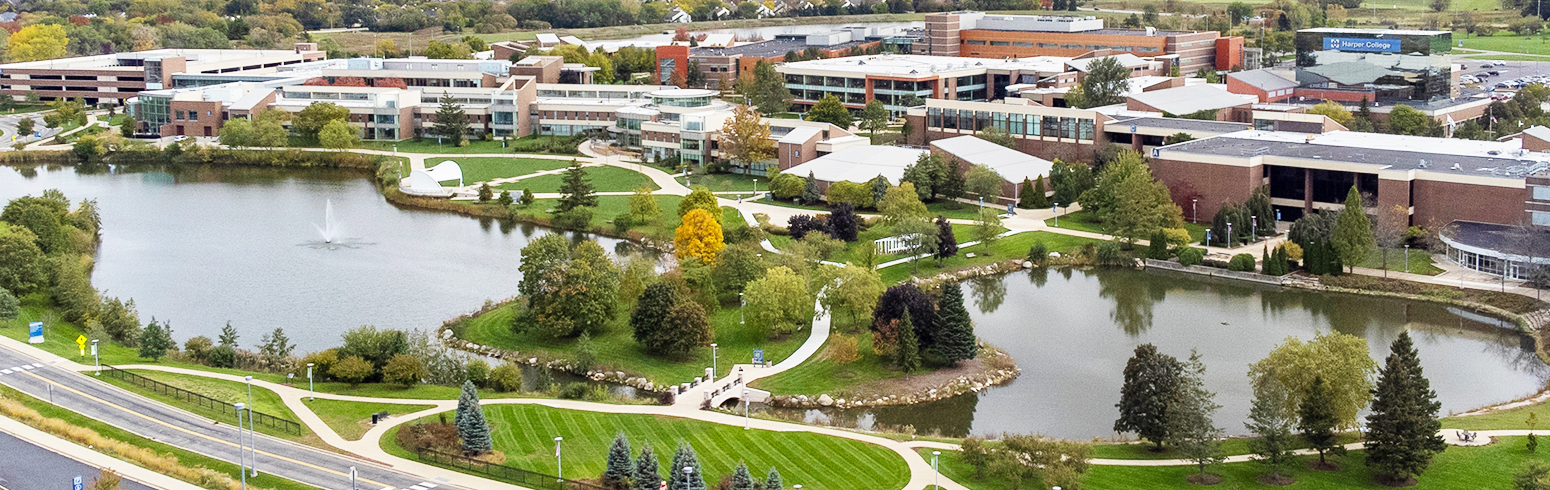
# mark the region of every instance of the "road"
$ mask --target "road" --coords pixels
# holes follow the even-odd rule
[[[0,489],[13,490],[40,489],[62,489],[71,487],[73,478],[80,475],[84,485],[88,485],[101,474],[99,469],[4,433],[0,433],[0,454],[5,454],[6,458],[0,462]],[[152,488],[126,478],[119,487],[123,490],[150,490]]]
[[[71,410],[78,413],[153,440],[232,463],[238,462],[237,429],[139,396],[84,375],[50,366],[5,347],[0,347],[0,383]],[[348,469],[353,466],[359,471],[359,487],[377,489],[400,488],[423,489],[446,486],[359,459],[261,435],[256,440],[259,477],[251,481],[258,486],[269,486],[262,482],[277,476],[322,488],[343,489],[349,486]]]
[[[41,114],[34,113],[22,114],[0,116],[0,136],[4,137],[4,141],[0,141],[0,146],[8,148],[14,143],[10,138],[17,134],[17,125],[22,118],[33,118],[35,127],[34,132],[41,134],[41,138],[19,138],[14,142],[30,142],[52,137],[60,132],[59,128],[46,128]]]

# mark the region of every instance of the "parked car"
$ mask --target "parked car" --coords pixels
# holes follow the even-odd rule
[[[1488,72],[1489,75],[1494,76],[1499,76],[1500,72],[1496,70],[1492,70]]]

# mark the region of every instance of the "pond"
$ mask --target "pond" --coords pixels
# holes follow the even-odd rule
[[[848,426],[914,427],[920,434],[936,431],[948,436],[1031,433],[1078,439],[1112,436],[1123,369],[1135,346],[1153,342],[1162,352],[1184,359],[1197,348],[1207,368],[1206,383],[1221,406],[1215,420],[1231,434],[1243,434],[1251,397],[1247,369],[1290,335],[1310,340],[1315,332],[1332,330],[1366,338],[1372,357],[1381,364],[1398,333],[1410,330],[1432,388],[1438,393],[1444,415],[1534,394],[1550,379],[1550,368],[1537,359],[1530,341],[1501,320],[1438,304],[1354,295],[1322,293],[1204,278],[1175,272],[1122,270],[1078,271],[1038,270],[968,281],[963,290],[979,336],[1013,355],[1023,373],[1013,382],[983,392],[919,405],[868,409],[786,412],[781,415]]]
[[[0,200],[39,194],[46,189],[61,189],[70,199],[97,198],[103,221],[102,241],[93,273],[93,284],[108,295],[133,299],[143,320],[169,320],[179,341],[201,334],[215,339],[228,320],[240,331],[242,346],[257,345],[262,334],[282,326],[300,353],[337,346],[344,331],[364,324],[393,329],[433,329],[448,319],[477,309],[487,300],[500,300],[516,295],[520,249],[546,230],[441,213],[401,209],[385,201],[365,173],[332,169],[294,170],[225,167],[119,168],[100,174],[80,174],[73,168],[27,171],[0,166]],[[333,244],[322,241],[330,206],[335,238]],[[605,249],[626,252],[627,242],[602,238]]]

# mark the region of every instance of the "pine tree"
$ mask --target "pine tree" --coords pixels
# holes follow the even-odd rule
[[[444,92],[439,101],[440,105],[437,111],[432,134],[445,138],[445,142],[457,146],[463,146],[465,137],[468,127],[468,118],[462,107],[455,98]]]
[[[1344,448],[1337,443],[1337,435],[1335,431],[1338,421],[1326,384],[1321,376],[1316,376],[1304,397],[1298,411],[1300,420],[1298,429],[1311,448],[1317,451],[1320,457],[1319,466],[1327,467],[1326,453],[1333,452],[1338,455],[1344,453]]]
[[[139,357],[149,358],[156,362],[165,355],[168,350],[177,347],[171,338],[171,329],[170,324],[164,326],[160,324],[153,318],[149,324],[142,330],[139,342]]]
[[[219,345],[223,346],[227,346],[235,348],[238,344],[239,336],[233,325],[228,321],[222,329],[221,333],[219,336]]]
[[[488,202],[493,199],[494,194],[488,183],[483,181],[477,191],[477,196],[478,202],[483,203]]]
[[[730,487],[731,490],[754,490],[755,488],[753,479],[746,465],[740,462],[731,478]]]
[[[489,427],[481,406],[476,387],[469,381],[464,382],[458,401],[458,406],[454,420],[464,452],[476,454],[483,453],[491,450],[492,444]]]
[[[887,191],[891,186],[887,178],[880,175],[870,181],[872,188],[874,207],[875,207],[881,203],[886,195]]]
[[[1424,472],[1434,454],[1447,448],[1439,432],[1441,425],[1437,418],[1441,406],[1423,373],[1417,354],[1408,332],[1403,332],[1391,345],[1391,352],[1380,372],[1367,420],[1369,431],[1366,438],[1367,464],[1394,483],[1403,483]]]
[[[1166,421],[1171,397],[1177,386],[1181,365],[1176,358],[1158,352],[1153,344],[1142,344],[1136,348],[1125,368],[1120,402],[1116,406],[1121,414],[1114,424],[1115,432],[1135,432],[1139,437],[1156,443],[1156,449],[1160,450],[1168,434]]]
[[[1208,467],[1222,462],[1224,457],[1220,444],[1223,430],[1215,427],[1212,419],[1215,413],[1221,406],[1214,402],[1215,393],[1206,390],[1204,384],[1205,368],[1197,351],[1192,353],[1190,359],[1184,363],[1179,371],[1178,383],[1173,391],[1167,413],[1167,437],[1181,456],[1197,464],[1199,471],[1198,475],[1203,481]]]
[[[938,229],[938,246],[934,256],[940,265],[941,260],[956,256],[959,250],[956,238],[954,235],[952,224],[943,216],[939,216],[936,221],[936,225]]]
[[[1150,238],[1147,253],[1147,258],[1157,260],[1167,260],[1172,256],[1169,250],[1166,233],[1161,229],[1154,231]]]
[[[621,431],[616,437],[610,448],[605,471],[601,477],[601,482],[604,487],[610,490],[628,490],[630,481],[634,474],[634,464],[631,458],[632,452],[627,438]]]
[[[775,467],[771,467],[767,475],[763,490],[785,490],[784,488],[782,479],[779,473]]]
[[[1039,176],[1035,181],[1032,193],[1032,209],[1041,209],[1051,207],[1051,203],[1047,194],[1043,176]]]
[[[815,175],[810,171],[810,175],[806,179],[802,193],[802,201],[809,204],[817,202],[820,200],[821,196]]]
[[[920,367],[919,349],[918,340],[913,323],[910,318],[910,313],[906,308],[899,320],[898,333],[899,339],[895,354],[895,365],[906,373],[914,371]]]
[[[930,348],[942,361],[954,365],[963,360],[973,359],[977,354],[977,344],[972,320],[964,305],[964,300],[959,282],[953,282],[943,286],[942,294],[938,302],[938,320],[943,336]]]
[[[1286,386],[1272,373],[1262,377],[1254,388],[1255,397],[1251,406],[1249,421],[1244,425],[1259,438],[1250,441],[1251,450],[1258,456],[1261,463],[1271,466],[1273,479],[1277,481],[1281,480],[1280,468],[1292,459],[1291,438],[1291,428],[1295,421],[1289,414],[1290,393]]]
[[[1363,262],[1371,253],[1376,245],[1370,222],[1362,206],[1362,200],[1356,186],[1351,186],[1345,201],[1345,208],[1340,212],[1330,239],[1338,257],[1344,265],[1352,267]]]
[[[1031,179],[1026,178],[1019,187],[1020,191],[1017,207],[1024,209],[1038,209],[1043,206],[1037,206],[1034,201],[1035,197],[1033,190],[1034,185]]]
[[[706,485],[704,481],[704,473],[696,454],[692,447],[685,442],[681,442],[674,456],[672,465],[669,469],[669,490],[706,490]],[[684,468],[693,468],[686,475]]]
[[[556,214],[566,212],[579,207],[594,207],[598,205],[598,200],[591,183],[587,178],[587,174],[579,161],[573,160],[572,164],[564,173],[559,191],[562,195],[555,206]]]
[[[965,195],[967,185],[966,184],[965,172],[960,171],[955,160],[948,160],[942,170],[943,172],[941,187],[940,185],[940,195],[951,202],[955,201]]]
[[[659,490],[662,479],[659,470],[659,464],[654,454],[652,447],[649,443],[643,445],[640,454],[635,463],[633,478],[633,490]]]

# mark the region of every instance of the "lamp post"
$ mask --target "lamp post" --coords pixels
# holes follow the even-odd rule
[[[717,351],[718,343],[712,343],[711,346],[713,350],[713,360],[712,375],[711,377],[713,381],[715,376],[720,374],[717,368]]]
[[[1409,273],[1409,263],[1408,257],[1410,248],[1410,244],[1405,244],[1405,273]]]
[[[1054,202],[1052,208],[1052,213],[1054,213],[1054,226],[1058,228],[1058,223],[1059,213],[1058,215],[1059,202]]]
[[[753,181],[754,189],[754,193],[753,198],[757,200],[757,196],[758,192],[757,187],[758,180],[756,177]]]
[[[563,481],[563,463],[561,447],[561,442],[563,441],[563,437],[555,437],[554,440],[556,444],[557,472],[557,481]]]
[[[749,413],[749,409],[750,403],[749,398],[749,392],[747,388],[742,389],[742,400],[745,407],[745,430],[750,430]]]
[[[1227,248],[1231,248],[1234,244],[1234,237],[1232,231],[1232,223],[1228,222],[1227,225]]]
[[[933,451],[932,465],[934,474],[933,475],[933,490],[940,490],[939,481],[939,461],[940,451]]]
[[[247,476],[246,467],[245,444],[242,431],[242,423],[243,413],[246,408],[246,404],[239,402],[234,404],[234,410],[238,418],[238,424],[239,430],[238,434],[239,446],[239,475],[241,479],[242,490],[246,490],[246,480]]]
[[[744,298],[744,292],[739,292],[740,308],[739,306],[740,321],[740,325],[745,324],[745,320],[743,308],[746,304],[746,300]]]
[[[1198,198],[1192,198],[1192,222],[1198,223]]]
[[[309,382],[309,400],[313,400],[314,389],[313,380],[313,370],[315,363],[307,363],[307,374]]]
[[[248,399],[247,406],[249,407],[248,426],[248,433],[249,441],[248,448],[252,455],[252,460],[250,466],[253,477],[257,477],[258,473],[256,466],[256,435],[254,432],[254,420],[251,412],[252,402],[252,383],[253,377],[250,375],[244,377],[248,390]]]
[[[101,370],[100,358],[98,354],[98,339],[94,339],[91,341],[92,345],[92,352],[96,366],[96,375],[100,376]]]
[[[1251,241],[1257,238],[1257,216],[1251,216]]]
[[[690,481],[691,483],[693,470],[695,469],[691,466],[687,466],[682,469],[685,475],[685,483],[684,488],[691,488]]]

